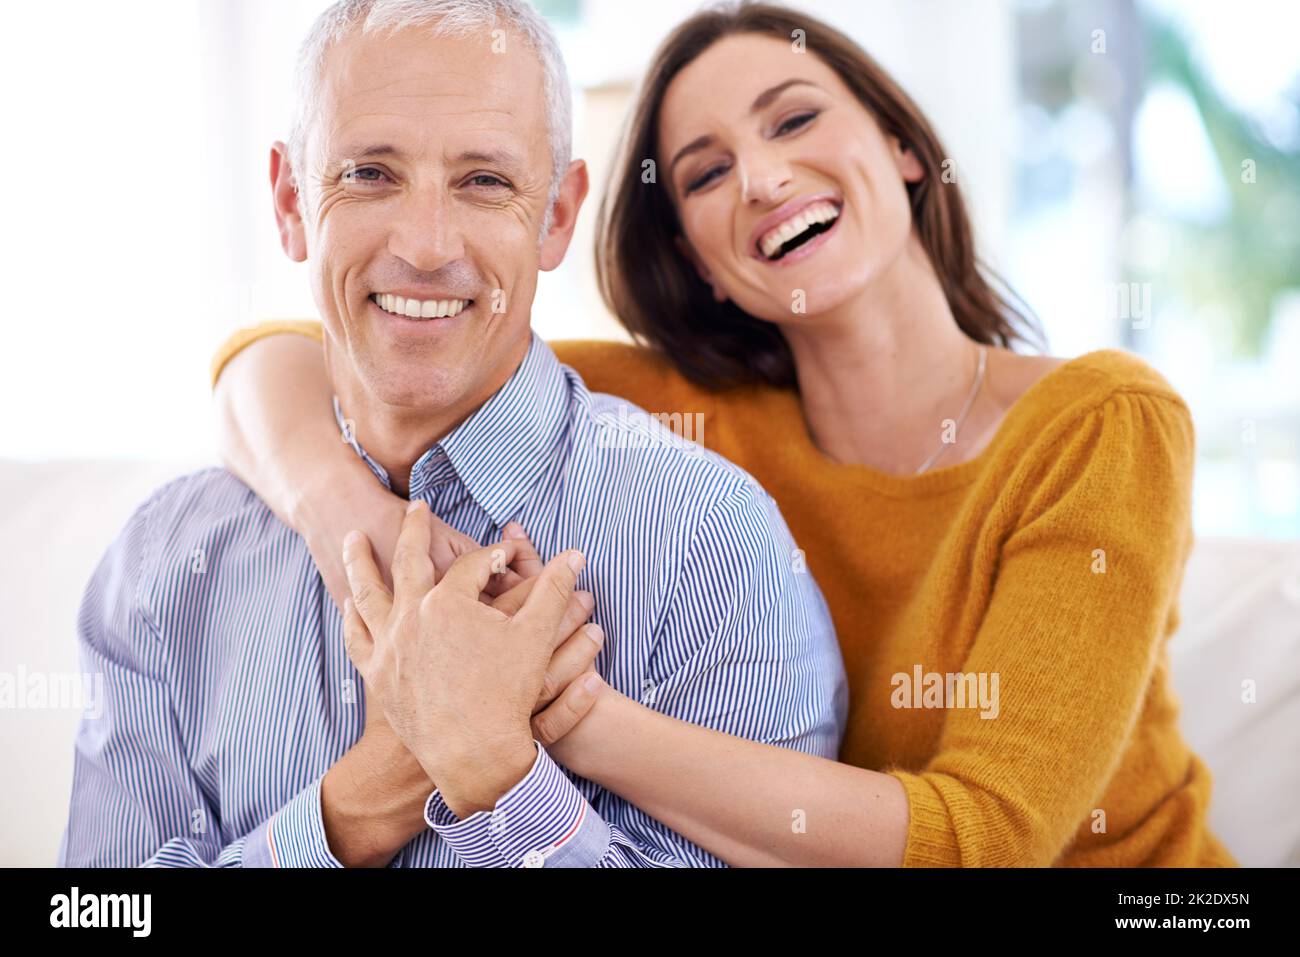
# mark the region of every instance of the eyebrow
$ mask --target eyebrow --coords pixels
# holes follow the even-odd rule
[[[679,150],[670,163],[669,171],[670,177],[673,170],[679,161],[691,154],[697,152],[706,148],[714,142],[714,138],[710,135],[704,135],[695,139]]]
[[[766,90],[755,99],[749,110],[750,114],[756,113],[769,105],[783,92],[790,87],[800,85],[806,85],[821,89],[815,84],[808,80],[797,78],[791,78]]]
[[[342,155],[361,158],[362,157],[375,157],[384,156],[401,155],[401,151],[394,146],[386,144],[377,144],[354,150],[350,149],[342,151]]]
[[[456,162],[480,162],[513,168],[517,168],[521,165],[516,154],[508,149],[491,149],[487,150],[466,150],[454,158]],[[381,143],[364,147],[356,151],[348,150],[343,151],[342,155],[357,161],[364,159],[392,156],[402,157],[404,153],[395,146]]]
[[[808,80],[796,78],[791,78],[760,93],[751,105],[749,111],[751,115],[760,111],[768,106],[782,93],[790,87],[801,85],[805,85],[820,89],[816,84]],[[679,150],[670,163],[669,170],[669,176],[679,161],[691,154],[707,148],[714,142],[714,137],[706,134],[695,139]]]
[[[479,162],[513,169],[517,169],[524,166],[517,154],[508,149],[492,149],[488,150],[466,150],[454,158],[458,162]]]

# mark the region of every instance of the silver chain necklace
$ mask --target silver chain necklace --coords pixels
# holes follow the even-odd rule
[[[953,432],[955,437],[959,432],[967,417],[980,390],[985,374],[987,349],[977,344],[978,354],[978,366],[975,378],[965,403],[955,422]],[[915,474],[919,475],[927,471],[955,442],[955,438],[953,443],[941,442],[939,447],[917,470]]]

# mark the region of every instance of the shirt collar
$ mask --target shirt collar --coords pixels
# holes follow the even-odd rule
[[[421,456],[412,467],[409,498],[428,498],[435,488],[457,478],[498,527],[505,524],[516,514],[548,463],[567,425],[570,387],[566,374],[551,349],[533,332],[525,358],[506,383],[460,425]],[[343,438],[387,487],[392,488],[387,472],[356,442],[355,431],[334,396],[334,410]]]

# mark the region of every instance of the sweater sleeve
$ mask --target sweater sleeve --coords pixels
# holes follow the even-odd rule
[[[323,330],[320,322],[313,320],[276,320],[263,322],[255,326],[240,329],[231,334],[217,349],[211,361],[211,383],[214,388],[227,363],[237,354],[253,342],[276,334],[289,333],[302,335],[323,342]]]
[[[910,811],[904,866],[1048,866],[1068,847],[1082,821],[1087,821],[1118,763],[1139,714],[1155,661],[1176,617],[1177,593],[1191,542],[1190,514],[1194,443],[1191,415],[1175,395],[1119,390],[1030,451],[1007,487],[1019,512],[1000,544],[995,577],[964,670],[987,678],[994,709],[948,709],[935,755],[920,771],[891,770],[906,789]]]
[[[623,343],[594,340],[561,340],[550,343],[560,361],[575,368],[592,392],[608,392],[620,395],[647,409],[657,408],[664,403],[701,408],[703,390],[686,383],[668,364],[645,349]],[[236,330],[216,350],[210,364],[211,385],[214,389],[223,370],[232,358],[255,341],[277,334],[297,334],[323,342],[323,326],[318,320],[272,320]]]

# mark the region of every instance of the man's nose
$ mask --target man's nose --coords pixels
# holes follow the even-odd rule
[[[738,160],[742,197],[743,202],[765,205],[773,204],[785,200],[794,179],[789,165],[773,150],[751,152]]]
[[[431,189],[409,195],[390,223],[389,252],[421,272],[435,272],[443,267],[464,257],[463,235],[448,199],[437,190]]]

